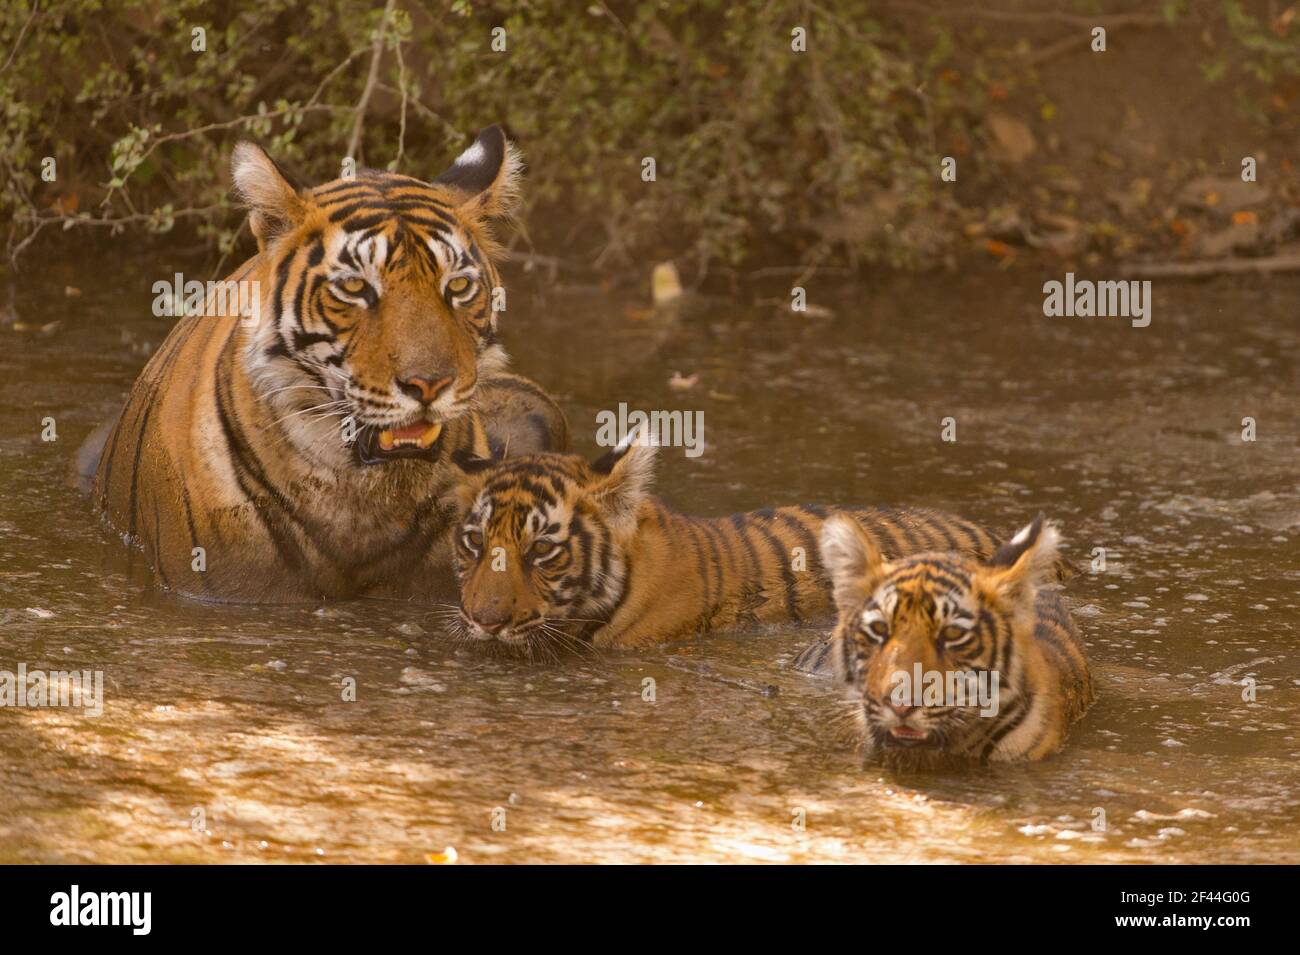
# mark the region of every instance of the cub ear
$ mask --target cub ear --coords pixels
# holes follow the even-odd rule
[[[301,222],[305,214],[306,205],[297,187],[283,171],[260,146],[248,141],[236,143],[232,156],[232,177],[235,190],[249,210],[250,227],[261,251],[275,237],[291,230]]]
[[[615,525],[634,525],[641,503],[648,497],[653,484],[657,447],[647,428],[639,428],[626,436],[618,446],[591,464],[591,469],[599,478],[590,491],[592,497]]]
[[[875,542],[854,520],[844,515],[836,515],[827,520],[823,527],[820,539],[820,551],[821,561],[831,580],[837,611],[842,613],[857,609],[887,572],[887,565]]]
[[[518,150],[509,142],[500,126],[495,124],[480,131],[473,144],[460,154],[449,169],[433,180],[434,184],[451,188],[466,195],[459,208],[489,218],[510,216],[516,210],[523,163]]]
[[[481,456],[470,449],[461,449],[450,457],[451,464],[460,472],[460,478],[454,484],[454,498],[462,510],[468,510],[486,483],[492,471],[504,457],[504,454],[493,453],[488,457]]]
[[[1054,579],[1059,558],[1060,535],[1055,525],[1039,514],[1030,524],[1024,527],[1010,540],[1001,546],[989,561],[989,576],[996,590],[1003,596],[1016,602],[1032,602],[1040,585]]]

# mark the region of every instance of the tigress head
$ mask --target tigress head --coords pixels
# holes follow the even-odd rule
[[[454,567],[460,592],[458,625],[466,636],[528,650],[578,645],[605,621],[618,603],[627,579],[626,555],[637,528],[642,503],[647,500],[653,477],[654,446],[633,437],[592,464],[577,455],[548,453],[509,459],[488,467],[466,493],[470,500],[466,516],[455,530]]]
[[[259,146],[240,142],[233,154],[233,185],[250,209],[249,221],[261,252],[247,278],[260,281],[260,311],[244,338],[246,362],[256,389],[291,443],[302,453],[333,468],[389,462],[401,458],[437,458],[441,427],[470,410],[480,376],[505,362],[496,338],[494,291],[501,285],[492,257],[498,250],[488,230],[489,220],[511,214],[515,201],[520,160],[500,128],[492,125],[445,172],[430,182],[370,168],[314,188],[297,188]]]
[[[831,654],[837,679],[848,694],[867,751],[895,758],[906,751],[909,761],[931,755],[964,755],[992,724],[983,722],[1022,704],[1023,649],[1034,631],[1037,588],[1053,578],[1058,554],[1058,531],[1040,516],[999,549],[987,563],[954,553],[930,553],[887,562],[874,542],[848,517],[831,518],[823,529],[820,548],[823,564],[831,578],[838,615]]]

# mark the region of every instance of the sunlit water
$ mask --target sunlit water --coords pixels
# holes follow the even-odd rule
[[[451,845],[463,861],[942,861],[1211,862],[1300,860],[1300,547],[1300,347],[1295,279],[1157,285],[1152,326],[1134,330],[1124,320],[1043,318],[1040,275],[898,279],[837,289],[807,283],[835,317],[811,319],[745,303],[695,303],[673,314],[648,315],[625,297],[512,289],[503,333],[518,366],[562,397],[582,451],[594,451],[595,411],[629,407],[704,411],[706,454],[661,456],[660,489],[680,509],[709,514],[793,502],[911,503],[947,507],[1009,532],[1041,510],[1061,521],[1077,563],[1106,548],[1106,571],[1078,577],[1067,586],[1098,680],[1098,701],[1061,755],[1040,764],[901,778],[862,763],[840,729],[843,710],[824,681],[789,669],[790,656],[822,634],[817,628],[720,635],[694,644],[545,665],[489,657],[444,637],[430,608],[374,602],[287,609],[237,609],[187,603],[153,592],[63,476],[75,446],[113,408],[170,324],[150,313],[154,276],[106,259],[34,267],[14,300],[21,324],[0,324],[0,669],[101,669],[106,676],[104,715],[94,719],[72,709],[0,709],[0,861],[418,861]],[[685,392],[667,385],[674,370],[699,381]],[[939,440],[943,418],[956,419],[957,443]],[[44,417],[56,419],[58,441],[41,442]],[[1257,421],[1258,441],[1241,441],[1245,416]],[[342,682],[356,679],[358,701],[342,702]],[[642,700],[644,678],[656,680],[656,702]],[[1256,702],[1242,700],[1246,677],[1255,680]]]

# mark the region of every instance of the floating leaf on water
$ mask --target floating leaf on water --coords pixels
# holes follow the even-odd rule
[[[802,314],[810,318],[818,318],[822,319],[834,317],[834,311],[828,307],[814,304],[806,304],[803,310]]]
[[[680,298],[683,292],[678,271],[674,263],[668,261],[657,264],[654,268],[652,274],[652,297],[655,304],[660,305],[666,304]]]
[[[455,864],[458,859],[458,855],[457,850],[453,847],[447,847],[440,852],[436,852],[426,853],[425,859],[428,864],[439,865]]]

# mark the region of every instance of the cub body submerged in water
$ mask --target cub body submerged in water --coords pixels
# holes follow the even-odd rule
[[[934,510],[861,507],[783,507],[713,519],[678,514],[651,494],[655,446],[632,439],[593,464],[576,455],[536,454],[488,464],[466,488],[468,510],[456,533],[454,566],[460,587],[459,626],[466,636],[534,650],[547,644],[638,647],[688,638],[712,631],[748,625],[825,618],[833,611],[829,584],[818,559],[818,536],[825,518],[834,514],[851,521],[886,553],[899,556],[942,547],[987,558],[998,543],[985,529],[958,517]]]

